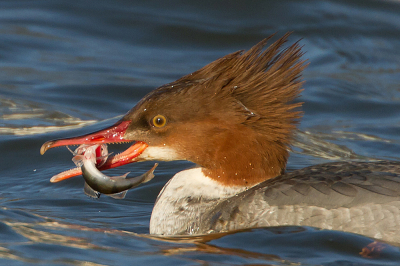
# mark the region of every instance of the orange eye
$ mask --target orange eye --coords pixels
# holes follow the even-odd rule
[[[157,115],[152,119],[152,123],[154,126],[159,128],[165,126],[167,122],[165,117],[162,115]]]

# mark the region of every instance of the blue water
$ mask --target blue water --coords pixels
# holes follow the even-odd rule
[[[310,64],[302,76],[306,81],[301,99],[304,103],[304,115],[288,165],[289,170],[325,162],[341,160],[400,159],[400,1],[147,1],[64,1],[60,0],[26,1],[0,1],[0,265],[233,265],[252,264],[283,265],[399,265],[400,248],[389,245],[370,258],[361,255],[362,248],[374,241],[363,236],[299,227],[265,228],[228,235],[211,236],[204,239],[172,239],[168,241],[149,237],[148,230],[152,207],[159,191],[171,176],[192,164],[184,162],[161,163],[153,180],[129,192],[125,200],[115,200],[108,197],[92,200],[83,195],[83,180],[80,176],[54,185],[48,181],[55,174],[72,167],[71,154],[64,148],[52,149],[41,157],[39,150],[44,141],[87,133],[110,125],[131,108],[140,98],[153,89],[187,74],[228,53],[248,48],[276,31],[279,36],[292,30],[291,43],[300,38]],[[135,175],[144,172],[153,164],[141,163],[119,168],[108,172],[117,175],[130,171]],[[122,151],[127,145],[109,147],[115,152]]]

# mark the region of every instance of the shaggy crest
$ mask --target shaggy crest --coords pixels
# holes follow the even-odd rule
[[[243,115],[242,123],[252,128],[272,141],[280,141],[289,145],[290,137],[303,112],[296,110],[303,104],[291,102],[300,95],[302,83],[300,79],[301,73],[307,65],[301,60],[302,52],[298,42],[284,49],[282,47],[291,33],[288,33],[272,44],[264,51],[262,51],[274,34],[263,40],[246,52],[238,51],[225,56],[209,64],[197,71],[183,77],[173,82],[160,87],[149,96],[172,90],[179,94],[194,93],[199,94],[192,99],[214,98],[210,103],[213,110],[223,109],[226,102]]]
[[[292,103],[301,91],[300,73],[307,65],[301,60],[302,52],[298,42],[286,48],[282,48],[290,34],[287,34],[264,49],[272,36],[262,41],[246,52],[240,51],[225,56],[188,75],[155,90],[146,96],[124,119],[136,121],[130,125],[132,132],[148,132],[143,136],[133,135],[128,138],[142,141],[155,146],[170,143],[170,147],[177,152],[179,159],[191,161],[203,167],[206,175],[228,185],[251,185],[283,173],[285,169],[293,133],[297,123],[301,117],[301,113],[298,109],[303,103]],[[148,126],[148,120],[159,114],[165,116],[168,122],[165,128],[156,131]]]

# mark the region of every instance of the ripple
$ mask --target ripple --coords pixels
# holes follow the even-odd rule
[[[387,142],[389,141],[377,137],[364,134],[358,134],[354,132],[334,132],[330,134],[312,133],[308,131],[297,131],[296,138],[293,143],[293,146],[301,150],[301,152],[294,150],[294,152],[330,160],[348,160],[348,159],[365,161],[366,160],[372,161],[376,159],[361,155],[356,153],[349,148],[343,145],[338,145],[328,141],[326,139],[330,139],[349,138],[351,137],[364,140],[373,141],[382,141]]]
[[[24,101],[9,99],[0,99],[0,119],[3,119],[0,123],[0,134],[7,135],[31,135],[64,130],[67,130],[84,127],[98,122],[98,120],[84,120],[62,112],[60,111],[47,110],[36,106],[39,105],[28,101]]]

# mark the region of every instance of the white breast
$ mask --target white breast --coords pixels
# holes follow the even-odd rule
[[[192,225],[201,223],[201,215],[222,200],[235,195],[247,189],[243,187],[230,187],[224,186],[204,175],[201,168],[199,167],[182,171],[176,174],[164,187],[159,194],[151,216],[150,225],[150,233],[162,235],[189,234],[196,234],[197,228]]]

